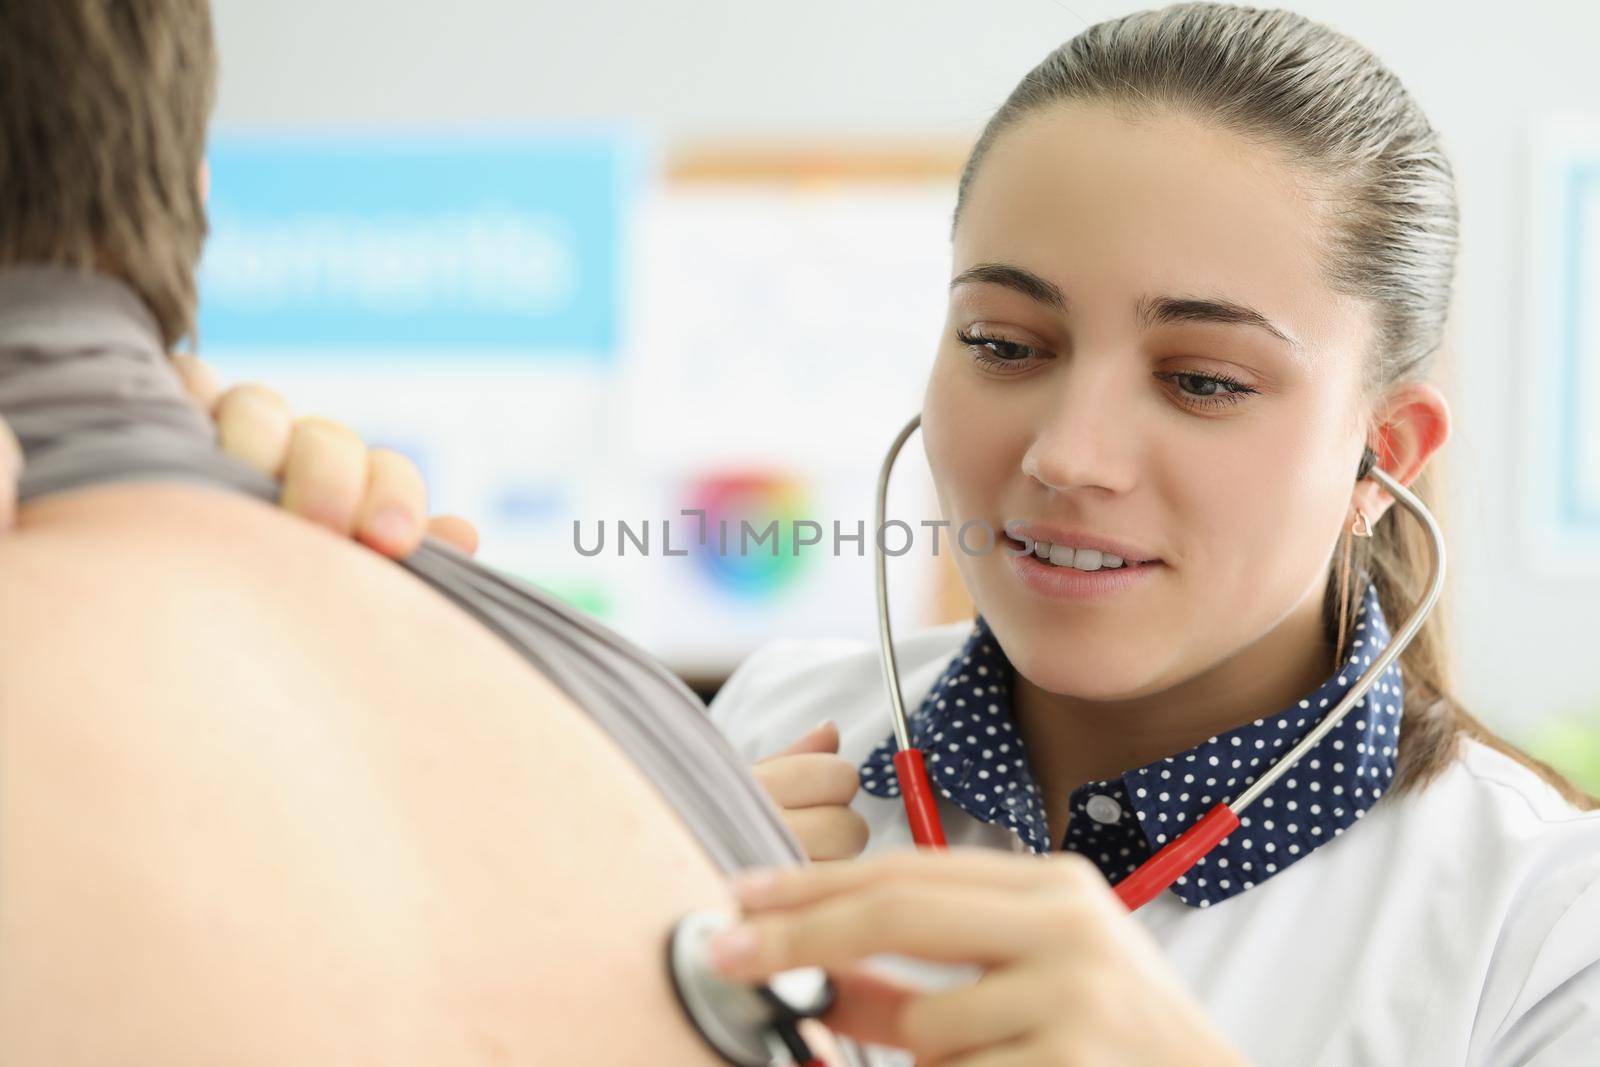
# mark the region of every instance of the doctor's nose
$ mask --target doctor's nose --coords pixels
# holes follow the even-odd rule
[[[1083,382],[1053,399],[1050,409],[1042,413],[1035,425],[1034,436],[1022,459],[1022,472],[1045,488],[1060,492],[1093,488],[1120,492],[1132,487],[1136,428],[1131,423],[1131,397],[1103,378],[1100,382]]]

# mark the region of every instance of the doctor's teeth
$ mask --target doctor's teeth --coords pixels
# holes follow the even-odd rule
[[[1082,571],[1090,572],[1102,569],[1117,569],[1129,564],[1121,557],[1098,550],[1085,548],[1074,549],[1065,545],[1050,545],[1044,542],[1034,542],[1034,554],[1056,566],[1070,567]]]

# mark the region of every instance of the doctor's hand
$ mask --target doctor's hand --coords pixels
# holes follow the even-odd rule
[[[848,805],[860,786],[857,767],[837,754],[840,741],[837,726],[830,721],[819,725],[785,749],[754,764],[751,771],[782,812],[784,818],[812,861],[828,861],[854,858],[862,853],[868,841],[868,824]]]
[[[294,418],[285,399],[265,385],[247,384],[223,391],[212,368],[192,356],[173,356],[172,363],[190,396],[216,421],[220,447],[233,458],[284,482],[280,503],[286,510],[345,536],[352,536],[380,553],[397,559],[406,557],[417,548],[425,534],[446,541],[467,554],[477,551],[477,529],[465,520],[451,515],[426,519],[426,489],[415,465],[398,451],[367,448],[357,434],[339,422],[315,417]]]
[[[747,874],[735,883],[746,921],[712,940],[713,959],[725,974],[750,981],[802,965],[822,966],[834,977],[839,996],[823,1023],[845,1036],[911,1050],[919,1067],[1004,1067],[1117,1064],[1121,1067],[1244,1067],[1246,1060],[1217,1029],[1145,929],[1130,915],[1093,864],[1072,852],[1044,858],[961,848],[947,852],[911,851],[844,864]],[[862,961],[879,952],[942,962],[979,965],[983,976],[973,984],[929,993],[862,969]]]
[[[22,463],[22,454],[18,441],[4,419],[0,417],[0,535],[8,530],[14,517],[18,484]]]

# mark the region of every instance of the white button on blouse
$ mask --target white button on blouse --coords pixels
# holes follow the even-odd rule
[[[1122,814],[1122,807],[1114,798],[1103,794],[1096,794],[1088,799],[1086,803],[1086,810],[1091,819],[1102,824],[1114,824],[1119,820]]]

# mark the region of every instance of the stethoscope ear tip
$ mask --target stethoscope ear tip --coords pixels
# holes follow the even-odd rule
[[[1370,472],[1372,468],[1376,463],[1378,458],[1377,453],[1370,447],[1365,447],[1358,468],[1357,481],[1364,479]]]

